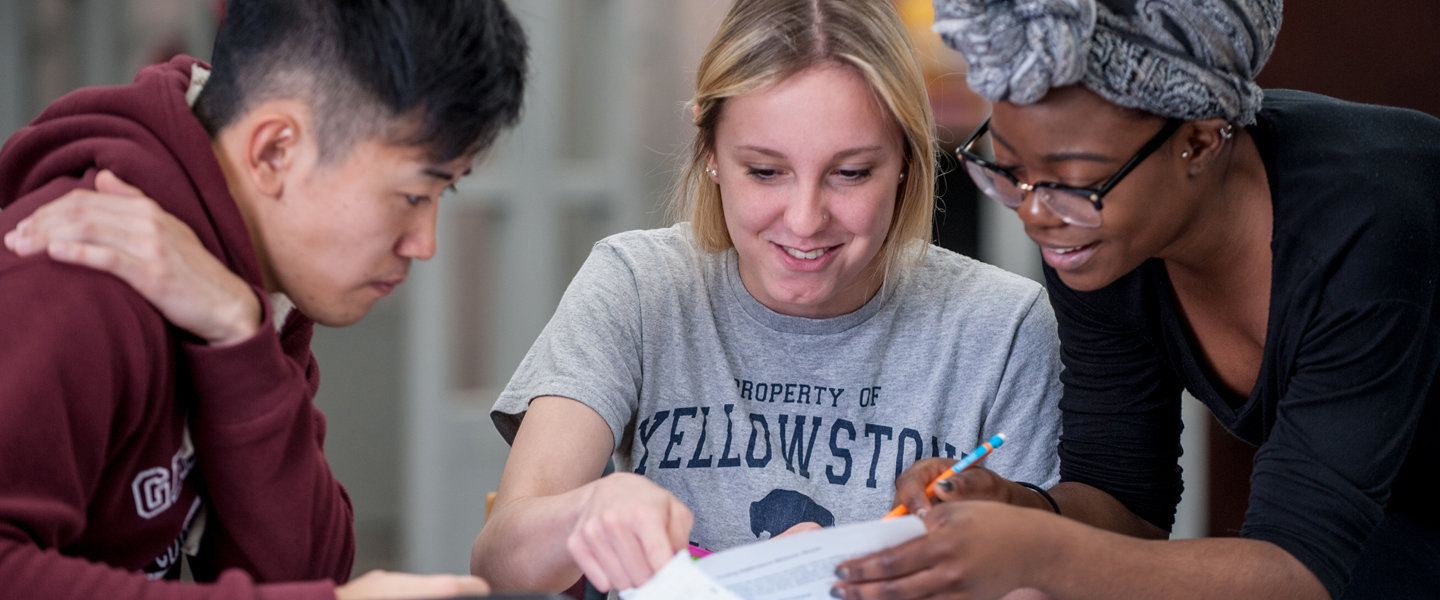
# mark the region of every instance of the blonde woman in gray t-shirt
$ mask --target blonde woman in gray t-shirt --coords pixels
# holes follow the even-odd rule
[[[491,417],[513,446],[492,514],[473,546],[471,569],[500,590],[564,590],[583,574],[600,590],[637,587],[688,543],[717,551],[791,531],[880,518],[891,506],[895,479],[909,464],[926,457],[956,458],[993,434],[1005,431],[1013,442],[987,463],[1006,478],[1048,486],[1057,482],[1059,363],[1054,317],[1040,285],[928,244],[934,203],[934,126],[916,53],[889,1],[737,0],[700,64],[693,111],[698,132],[676,196],[683,222],[668,229],[624,233],[599,242],[495,406]],[[620,472],[601,477],[612,454]]]

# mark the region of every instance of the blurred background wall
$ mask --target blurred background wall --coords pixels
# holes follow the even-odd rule
[[[324,378],[317,401],[330,419],[327,455],[353,497],[359,541],[358,571],[379,567],[434,572],[466,572],[470,542],[483,524],[485,492],[496,490],[508,449],[489,423],[488,408],[551,313],[594,242],[613,232],[667,224],[666,204],[676,156],[691,136],[684,103],[691,95],[695,65],[727,8],[728,0],[509,0],[531,37],[532,70],[523,123],[503,138],[470,178],[441,202],[441,251],[433,261],[415,266],[410,282],[357,325],[344,329],[317,328],[314,346]],[[0,0],[0,136],[8,136],[56,98],[80,86],[127,83],[138,68],[182,52],[207,59],[223,0]],[[1262,84],[1314,90],[1349,99],[1401,105],[1437,113],[1440,47],[1428,36],[1440,28],[1440,5],[1429,0],[1395,0],[1371,5],[1364,16],[1338,0],[1311,0],[1286,6],[1286,25]],[[1232,535],[1244,514],[1250,450],[1213,427],[1204,408],[1187,398],[1184,465],[1187,487],[1175,536]],[[974,188],[950,160],[941,178],[936,240],[943,245],[1030,277],[1039,277],[1038,255],[1012,215],[993,201],[977,201]],[[963,63],[930,32],[930,0],[895,0],[922,52],[943,146],[951,151],[989,111],[964,85]]]

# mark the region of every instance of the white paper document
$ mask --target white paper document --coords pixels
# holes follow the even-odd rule
[[[727,590],[705,574],[687,551],[681,551],[663,568],[641,587],[618,592],[622,600],[673,600],[677,599],[698,600],[743,600]]]
[[[837,580],[833,573],[840,563],[898,545],[925,533],[923,522],[915,516],[861,523],[802,533],[731,549],[694,561],[683,551],[641,588],[620,593],[625,600],[667,600],[690,599],[719,600],[830,600],[829,591]]]

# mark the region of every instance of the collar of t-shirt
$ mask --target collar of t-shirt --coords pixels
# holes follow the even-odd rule
[[[294,303],[283,293],[276,292],[269,294],[272,306],[273,314],[273,323],[277,332],[281,332],[288,318],[295,307]]]
[[[823,335],[839,333],[860,325],[878,313],[885,304],[885,299],[891,296],[888,283],[858,310],[837,317],[817,319],[791,316],[778,313],[765,306],[753,297],[745,287],[740,277],[738,267],[738,256],[732,248],[724,261],[726,284],[740,308],[761,325],[780,332],[807,335]]]

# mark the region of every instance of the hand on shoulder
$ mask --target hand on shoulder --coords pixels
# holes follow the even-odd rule
[[[37,210],[4,236],[5,246],[22,257],[46,252],[55,261],[83,266],[109,273],[126,282],[163,314],[168,321],[216,346],[234,345],[249,339],[260,329],[263,308],[253,289],[209,252],[187,225],[140,192],[107,170],[96,175],[96,191],[76,189]]]

